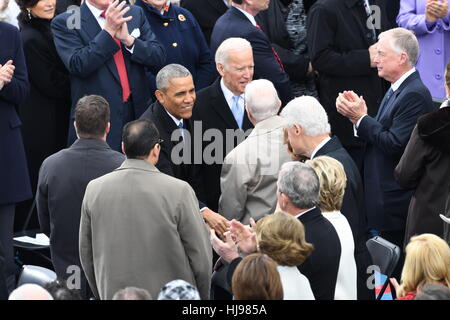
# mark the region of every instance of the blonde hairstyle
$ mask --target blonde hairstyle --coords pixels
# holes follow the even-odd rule
[[[415,292],[426,284],[442,284],[450,288],[450,247],[443,239],[433,234],[424,234],[412,237],[406,248],[406,256],[401,278],[401,284],[396,296],[402,297],[411,292]]]
[[[313,249],[313,245],[305,241],[305,233],[303,224],[296,218],[284,212],[277,212],[261,219],[257,222],[256,233],[260,252],[268,255],[280,265],[285,266],[297,266],[302,264],[311,253]]]
[[[280,276],[278,271],[276,262],[266,255],[259,253],[255,253],[245,257],[238,265],[232,277],[232,289],[233,295],[236,300],[283,300],[283,289]]]
[[[347,179],[343,165],[337,160],[327,156],[321,156],[305,162],[308,165],[315,171],[319,178],[320,184],[320,195],[319,206],[323,212],[339,211],[341,208],[347,182]]]

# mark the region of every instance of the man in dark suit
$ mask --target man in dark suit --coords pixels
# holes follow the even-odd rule
[[[213,28],[218,18],[226,12],[228,8],[224,0],[185,0],[181,2],[181,6],[189,10],[193,14],[200,26],[205,36],[205,38],[209,46]]]
[[[202,158],[199,166],[201,182],[206,193],[204,201],[211,210],[217,211],[220,194],[220,177],[223,161],[226,155],[230,151],[250,133],[249,131],[253,126],[244,110],[244,94],[246,85],[253,79],[253,55],[251,45],[247,40],[239,38],[225,40],[217,50],[216,59],[216,66],[221,77],[210,86],[199,91],[197,97],[192,117],[195,125],[201,127],[202,137]]]
[[[364,197],[362,180],[358,169],[352,158],[343,147],[337,136],[330,137],[330,126],[326,112],[319,102],[313,97],[304,96],[295,99],[288,104],[282,111],[281,116],[286,119],[289,126],[287,130],[287,134],[288,142],[295,155],[305,158],[313,159],[319,156],[325,155],[333,158],[337,160],[343,165],[347,180],[341,211],[348,221],[352,230],[355,247],[355,259],[357,266],[357,272],[358,298],[363,300],[374,299],[374,292],[368,289],[366,284],[368,276],[367,269],[372,263],[371,258],[366,246],[366,242],[368,239],[368,233],[366,217],[364,211]]]
[[[0,143],[0,245],[3,249],[4,271],[2,275],[6,279],[9,292],[15,288],[15,267],[13,257],[13,228],[15,208],[15,204],[31,198],[32,196],[24,148],[20,129],[21,123],[16,112],[17,106],[26,100],[29,92],[29,85],[23,50],[19,32],[16,27],[0,21]]]
[[[417,40],[412,32],[402,28],[397,28],[382,33],[377,44],[377,54],[375,58],[379,76],[391,83],[391,87],[382,101],[377,116],[373,117],[367,114],[367,106],[363,97],[347,91],[340,94],[336,101],[337,111],[351,120],[355,127],[355,132],[358,137],[367,143],[364,159],[364,172],[365,204],[369,227],[374,235],[378,234],[397,245],[402,247],[408,207],[413,191],[401,188],[394,177],[394,170],[400,159],[418,118],[433,109],[432,99],[428,89],[424,86],[414,66],[417,60],[419,48]]]
[[[120,150],[122,128],[124,124],[139,117],[143,113],[150,102],[149,81],[145,75],[146,67],[160,66],[165,60],[163,47],[156,39],[150,28],[141,8],[134,6],[125,6],[125,2],[118,4],[118,0],[109,5],[109,0],[86,0],[81,6],[79,12],[73,13],[81,15],[80,26],[75,25],[71,13],[64,13],[57,16],[52,22],[52,27],[57,51],[68,70],[71,76],[72,106],[72,119],[76,102],[85,95],[94,94],[104,97],[110,104],[112,129],[107,139],[109,145],[115,150]],[[71,122],[69,133],[69,144],[75,140],[75,131]]]
[[[36,200],[37,208],[41,230],[49,236],[52,262],[59,279],[67,280],[71,288],[82,289],[82,293],[85,298],[89,298],[86,288],[86,280],[83,273],[79,256],[79,233],[81,206],[87,184],[92,180],[112,171],[120,166],[125,159],[124,155],[111,149],[106,142],[106,137],[110,130],[109,115],[109,106],[106,100],[100,96],[90,95],[80,99],[75,110],[75,129],[79,138],[68,148],[60,151],[45,159],[40,169]],[[72,266],[78,266],[79,270],[74,270]],[[71,276],[81,276],[78,280]],[[77,288],[77,284],[82,286]]]
[[[375,116],[385,90],[382,80],[378,78],[373,60],[376,53],[375,49],[376,37],[379,32],[387,29],[386,16],[384,12],[384,6],[377,0],[366,1],[362,0],[317,0],[308,12],[307,34],[309,52],[313,69],[318,72],[319,98],[329,117],[332,133],[337,136],[360,168],[362,167],[363,151],[363,143],[354,137],[351,123],[336,111],[335,102],[338,93],[347,90],[352,90],[363,96],[367,100],[368,114]],[[379,18],[380,25],[372,25],[367,23],[373,19],[368,17],[369,5],[378,5],[381,10],[380,14],[374,17]]]
[[[195,153],[201,153],[201,148],[195,149],[196,145],[201,146],[201,137],[195,130],[191,118],[196,96],[192,75],[187,68],[178,64],[169,64],[160,70],[156,77],[157,89],[155,93],[157,100],[142,114],[141,119],[151,119],[156,126],[162,139],[159,157],[156,167],[164,173],[189,183],[196,193],[199,203],[200,212],[208,225],[222,235],[227,229],[228,220],[207,207],[205,203],[204,190],[200,178],[198,167],[194,165]]]
[[[214,27],[211,38],[211,53],[215,54],[220,44],[229,37],[240,37],[249,41],[252,45],[254,57],[254,78],[257,79],[261,78],[266,79],[272,82],[277,90],[280,98],[285,106],[293,97],[288,76],[284,71],[284,68],[278,55],[272,46],[269,39],[259,27],[256,22],[254,17],[259,12],[268,8],[269,1],[265,0],[250,1],[248,0],[233,0],[232,5],[223,16],[218,19]]]

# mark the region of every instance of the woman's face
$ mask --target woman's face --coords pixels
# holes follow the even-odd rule
[[[164,5],[166,4],[167,0],[144,0],[144,2],[152,6],[158,10],[161,10]]]
[[[55,10],[56,0],[39,0],[34,6],[30,8],[32,15],[39,18],[51,20],[54,16],[55,14]]]

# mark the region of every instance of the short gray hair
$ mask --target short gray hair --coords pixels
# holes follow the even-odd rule
[[[116,292],[113,297],[112,300],[152,300],[152,296],[151,295],[147,290],[135,287],[127,287],[123,289]]]
[[[416,65],[419,53],[419,44],[417,39],[413,32],[404,28],[398,27],[381,33],[378,38],[381,39],[389,35],[391,38],[389,42],[392,50],[398,54],[405,52],[408,57],[410,66],[414,66]]]
[[[231,51],[240,51],[246,49],[252,49],[250,42],[243,38],[239,38],[235,37],[233,38],[229,38],[223,41],[218,48],[215,55],[215,60],[216,64],[219,63],[225,66],[227,64],[230,50]]]
[[[156,86],[158,90],[163,91],[167,90],[168,89],[170,85],[170,81],[174,78],[184,78],[190,76],[192,76],[189,70],[185,67],[179,64],[169,64],[162,68],[158,73],[156,77]]]
[[[283,164],[279,173],[277,184],[278,191],[286,195],[295,207],[301,209],[312,208],[318,204],[320,195],[320,184],[318,176],[312,168],[305,164],[300,162],[288,162]]]
[[[324,134],[329,134],[331,130],[327,114],[325,110],[316,98],[309,96],[301,96],[290,101],[284,108],[281,113],[281,116],[286,119],[289,128],[296,124],[302,127],[307,136],[316,136]]]
[[[264,120],[277,114],[280,107],[281,103],[276,90],[273,84],[268,80],[262,79],[251,81],[246,87],[245,90],[245,97],[246,107],[257,122]]]

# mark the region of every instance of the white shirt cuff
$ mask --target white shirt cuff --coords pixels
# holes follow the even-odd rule
[[[355,123],[353,127],[354,131],[354,136],[357,137],[358,137],[357,130],[362,120],[365,116],[367,116],[367,114],[363,116],[358,120],[356,124]]]
[[[134,50],[135,45],[133,43],[133,45],[129,50],[129,48],[125,46],[125,49],[131,53],[132,55]]]

